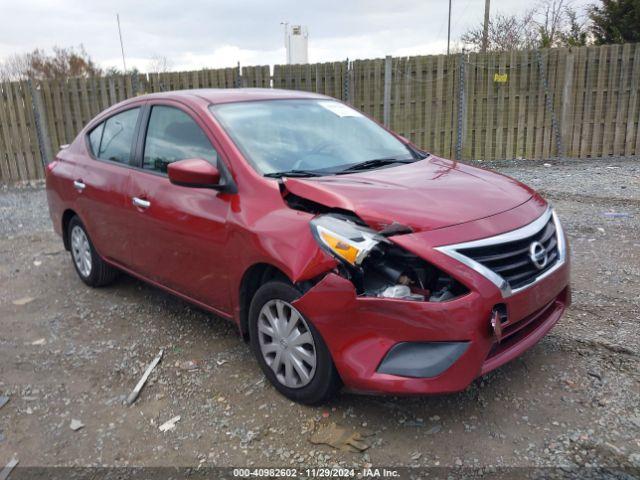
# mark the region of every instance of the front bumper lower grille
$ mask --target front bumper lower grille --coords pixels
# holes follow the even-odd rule
[[[553,210],[548,209],[544,214],[533,222],[519,229],[489,238],[449,246],[437,247],[438,250],[460,261],[477,271],[498,286],[505,298],[532,285],[553,272],[565,262],[566,246],[564,235],[559,221]]]

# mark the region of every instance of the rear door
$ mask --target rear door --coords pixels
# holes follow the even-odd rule
[[[217,151],[204,129],[204,124],[194,112],[176,101],[150,102],[142,124],[139,147],[140,165],[132,174],[130,189],[130,206],[136,214],[132,223],[133,241],[131,248],[132,265],[135,271],[156,282],[223,312],[230,313],[229,304],[226,249],[227,237],[226,220],[230,204],[230,195],[210,189],[184,187],[171,184],[167,175],[167,166],[172,162],[189,158],[201,158],[215,165],[220,161]]]
[[[87,147],[90,157],[77,171],[77,178],[73,178],[74,188],[79,192],[77,203],[80,215],[98,252],[105,258],[125,266],[129,266],[129,246],[130,234],[129,227],[131,212],[128,206],[129,192],[132,168],[135,156],[135,142],[142,109],[140,105],[116,113],[99,124],[90,131],[87,137]]]

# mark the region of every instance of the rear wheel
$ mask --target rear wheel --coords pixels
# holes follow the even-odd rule
[[[316,404],[326,401],[337,391],[341,384],[339,376],[326,346],[318,331],[292,304],[300,296],[300,292],[290,285],[279,281],[270,281],[258,289],[251,303],[249,315],[249,326],[252,350],[265,374],[278,391],[293,401],[308,404]]]
[[[68,243],[70,247],[72,260],[76,271],[83,282],[88,285],[93,287],[97,287],[109,284],[116,278],[118,271],[106,263],[96,252],[85,228],[79,218],[76,216],[70,220],[68,228]]]

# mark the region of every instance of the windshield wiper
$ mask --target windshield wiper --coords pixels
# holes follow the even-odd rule
[[[383,158],[378,159],[374,159],[361,162],[353,164],[342,170],[337,174],[344,173],[349,173],[354,171],[365,170],[371,168],[375,168],[395,163],[411,163],[417,160],[415,159],[409,159]]]
[[[264,177],[275,178],[280,178],[285,176],[288,177],[314,177],[321,176],[324,174],[318,171],[310,170],[301,170],[296,169],[292,170],[279,172],[273,172],[265,174],[264,173]]]

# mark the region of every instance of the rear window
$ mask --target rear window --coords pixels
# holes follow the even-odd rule
[[[113,161],[128,165],[132,164],[131,152],[135,129],[140,109],[141,108],[137,107],[117,114],[107,119],[93,130],[89,135],[89,140],[93,155],[101,159]]]

